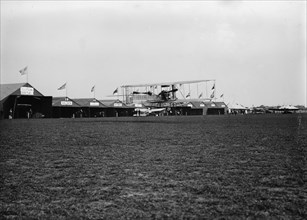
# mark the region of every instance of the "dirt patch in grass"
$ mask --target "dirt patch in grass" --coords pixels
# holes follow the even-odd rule
[[[0,122],[1,148],[0,162],[1,174],[0,217],[6,219],[32,218],[73,219],[77,218],[98,219],[172,218],[176,219],[191,218],[285,218],[306,219],[307,195],[306,183],[307,115],[302,115],[302,122],[299,127],[296,113],[292,115],[256,115],[234,116],[128,118],[86,119],[5,120]]]

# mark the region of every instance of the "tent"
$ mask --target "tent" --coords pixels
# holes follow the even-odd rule
[[[244,106],[241,104],[236,103],[232,103],[227,105],[228,107],[229,113],[232,114],[246,114],[248,112],[248,108]]]

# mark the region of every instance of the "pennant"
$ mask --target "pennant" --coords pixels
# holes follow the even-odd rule
[[[212,88],[213,91],[215,88],[215,83]]]
[[[60,87],[57,89],[60,90],[66,89],[66,88],[66,83],[64,84]]]
[[[219,97],[222,98],[224,94],[223,94]]]
[[[189,92],[186,96],[186,98],[190,97],[190,93]]]
[[[19,71],[21,75],[25,75],[28,74],[27,68],[29,67],[27,66]]]
[[[118,89],[117,87],[115,91],[114,89],[113,95],[117,93],[118,93]]]
[[[198,98],[201,98],[203,95],[203,93],[201,93]]]
[[[95,85],[91,88],[91,92],[94,92],[95,90]]]

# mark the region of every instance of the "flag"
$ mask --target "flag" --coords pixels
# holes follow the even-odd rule
[[[202,92],[199,96],[199,98],[201,98],[203,94]]]
[[[190,97],[190,93],[189,92],[186,96],[186,98]]]
[[[94,92],[95,88],[95,84],[91,89],[91,92]]]
[[[212,88],[213,91],[215,88],[215,83]]]
[[[117,93],[118,93],[118,88],[116,88],[116,89],[113,93],[113,95]]]
[[[210,98],[214,98],[214,90],[210,96]]]
[[[60,90],[66,89],[66,88],[66,83],[64,84],[60,87],[57,89]]]
[[[222,98],[224,94],[223,94],[219,97]]]
[[[22,69],[19,71],[21,75],[23,75],[28,74],[27,69],[28,67],[26,65],[26,67]]]

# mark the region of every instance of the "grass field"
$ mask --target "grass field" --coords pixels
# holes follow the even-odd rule
[[[306,155],[307,131],[307,115],[293,114],[289,115],[259,115],[172,117],[73,119],[0,120],[1,174],[0,219],[116,219],[164,218],[179,219],[193,218],[244,219],[264,218],[293,219],[307,219]]]

